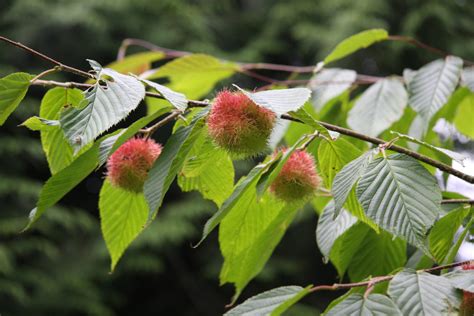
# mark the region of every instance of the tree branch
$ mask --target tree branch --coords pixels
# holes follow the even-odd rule
[[[56,60],[37,51],[19,42],[16,42],[8,38],[1,36],[0,35],[0,40],[22,49],[53,64],[57,66],[58,70],[61,70],[69,72],[88,78],[95,78],[92,74],[70,66],[68,66]]]
[[[387,281],[393,279],[395,275],[388,275],[386,276],[380,276],[369,279],[371,280],[361,282],[351,283],[337,283],[330,285],[321,285],[312,287],[309,292],[311,293],[323,290],[330,290],[330,291],[342,289],[348,289],[358,287],[365,287],[363,286],[373,287],[375,284]],[[469,261],[458,262],[426,269],[417,270],[417,272],[432,272],[456,267],[468,264],[474,264],[474,260],[467,260]]]
[[[179,110],[174,110],[173,112],[155,124],[148,128],[142,129],[139,132],[143,134],[148,138],[158,129],[166,124],[171,121],[183,114],[183,112]]]

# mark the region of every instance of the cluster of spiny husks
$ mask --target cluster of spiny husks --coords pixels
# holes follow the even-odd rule
[[[273,129],[276,117],[275,113],[256,104],[241,92],[233,92],[225,90],[217,94],[215,99],[207,122],[209,134],[213,140],[215,144],[230,153],[233,158],[244,158],[253,156],[259,154],[267,148],[268,139]]]
[[[463,300],[460,309],[460,315],[463,316],[470,316],[474,315],[474,293],[466,291],[464,291],[463,296]],[[471,261],[471,262],[462,266],[463,271],[464,270],[474,270],[474,261]]]
[[[139,193],[143,191],[143,186],[149,171],[153,164],[160,154],[162,149],[162,146],[151,139],[139,138],[132,138],[119,147],[110,157],[107,162],[107,176],[112,185],[116,186],[128,191]]]
[[[299,201],[306,201],[315,195],[315,193],[321,182],[316,169],[315,161],[312,155],[305,150],[295,150],[285,163],[279,174],[272,183],[269,190],[279,199],[288,203]],[[287,151],[283,148],[283,152]]]

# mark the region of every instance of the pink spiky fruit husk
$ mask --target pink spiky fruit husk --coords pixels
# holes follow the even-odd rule
[[[139,138],[132,138],[119,147],[109,158],[107,162],[107,176],[112,185],[116,186],[128,191],[139,193],[143,191],[143,186],[149,171],[153,164],[160,154],[162,149],[162,146],[151,139]]]
[[[295,150],[285,163],[279,174],[272,183],[269,190],[279,199],[288,203],[291,203],[299,201],[306,201],[312,197],[313,197],[321,181],[316,169],[315,161],[312,155],[305,150]],[[285,148],[282,152],[286,152]]]
[[[463,299],[462,303],[460,307],[460,315],[463,316],[470,316],[474,315],[474,293],[466,291],[463,291]],[[474,261],[471,261],[471,262],[462,266],[463,271],[464,270],[474,270]]]
[[[273,129],[276,117],[274,112],[257,105],[245,95],[241,92],[232,92],[226,90],[219,92],[215,99],[207,122],[208,126],[208,131],[215,144],[230,153],[233,158],[244,158],[256,155],[264,151],[267,147],[268,139]]]

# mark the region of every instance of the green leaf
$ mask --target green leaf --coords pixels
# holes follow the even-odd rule
[[[357,219],[346,210],[342,209],[339,215],[335,215],[334,201],[330,201],[324,209],[322,214],[319,218],[316,230],[316,239],[319,248],[324,257],[325,262],[327,262],[332,248],[337,239],[342,235],[351,227],[357,223]]]
[[[408,97],[407,93],[402,83],[399,79],[389,77],[378,81],[372,85],[356,100],[354,105],[348,114],[347,123],[350,128],[356,131],[373,137],[377,136],[401,118],[407,103]]]
[[[291,111],[296,111],[304,105],[311,95],[311,90],[304,88],[279,89],[275,90],[269,90],[252,93],[244,90],[236,85],[233,85],[238,89],[256,104],[272,111],[278,115],[281,115]]]
[[[304,108],[300,108],[300,109],[294,112],[290,112],[289,114],[293,117],[300,120],[305,124],[311,127],[322,135],[328,138],[332,138],[331,137],[328,130],[316,120],[315,120],[313,116],[307,112]]]
[[[458,229],[462,223],[464,219],[469,213],[469,208],[464,208],[462,207],[455,210],[451,211],[436,222],[429,234],[429,245],[431,253],[438,263],[442,264],[444,261],[451,247],[456,233]]]
[[[225,313],[224,316],[264,316],[268,315],[275,316],[279,316],[290,307],[309,293],[311,286],[304,288],[297,286],[283,286],[261,293],[250,298],[244,302]]]
[[[472,119],[474,116],[474,93],[471,93],[462,100],[458,106],[454,119],[454,123],[459,132],[474,139],[474,125]]]
[[[248,193],[248,191],[254,189],[263,173],[267,171],[271,167],[275,160],[270,160],[270,161],[258,164],[250,171],[248,175],[239,180],[239,181],[235,186],[232,193],[224,202],[217,212],[206,222],[204,227],[203,232],[201,239],[195,247],[199,246],[207,237],[218,224],[223,220],[239,201],[243,199],[242,197]]]
[[[366,48],[377,42],[382,41],[388,39],[388,34],[386,30],[380,29],[373,29],[369,30],[366,30],[351,36],[340,42],[324,60],[325,65],[329,63],[347,56],[363,48]]]
[[[444,59],[436,60],[424,66],[418,70],[413,78],[408,85],[408,89],[410,97],[409,103],[413,109],[421,115],[426,122],[429,122],[433,115],[446,103],[458,84],[463,62],[460,58],[453,56],[448,56]]]
[[[220,207],[225,200],[232,192],[234,184],[234,170],[232,161],[226,152],[216,147],[207,136],[202,145],[198,146],[191,151],[178,177],[178,184],[185,193],[193,190],[197,190],[202,194],[204,198],[212,200]]]
[[[398,308],[390,298],[381,294],[371,294],[365,297],[361,294],[356,293],[351,295],[339,303],[329,310],[326,316],[358,315],[359,316],[385,315],[396,316],[402,316],[402,314]]]
[[[221,284],[228,283],[234,283],[236,290],[233,301],[237,299],[242,290],[262,269],[293,219],[297,209],[293,206],[287,206],[269,194],[265,195],[257,202],[255,186],[243,194],[230,210],[220,224],[219,235],[219,242],[224,261],[220,276]]]
[[[464,166],[464,162],[467,158],[467,157],[463,155],[453,151],[447,149],[434,146],[426,142],[419,140],[408,135],[405,135],[397,132],[391,131],[390,130],[391,134],[395,134],[397,137],[408,140],[412,142],[423,146],[427,148],[431,149],[444,155]]]
[[[333,68],[328,69],[324,69],[320,72],[315,74],[312,78],[309,84],[309,88],[312,90],[313,94],[312,102],[316,110],[320,111],[324,106],[328,102],[336,97],[337,97],[350,88],[355,81],[357,76],[356,72],[352,70]]]
[[[152,114],[147,116],[143,117],[136,121],[127,128],[121,131],[117,134],[104,140],[100,145],[99,162],[99,166],[102,166],[110,156],[115,151],[124,143],[130,138],[134,136],[139,130],[158,118],[171,110],[170,106],[158,110]]]
[[[334,215],[337,216],[345,203],[354,186],[366,170],[367,166],[373,158],[375,154],[374,150],[370,150],[353,160],[347,164],[335,175],[331,191],[335,202],[335,206]]]
[[[113,271],[120,258],[131,243],[139,234],[142,231],[147,219],[148,209],[143,193],[138,194],[124,190],[114,186],[107,180],[105,180],[101,189],[99,199],[99,205],[101,228],[104,239],[111,258],[111,271]]]
[[[443,277],[430,274],[426,272],[417,272],[411,269],[407,269],[396,274],[389,285],[389,294],[396,303],[404,315],[411,316],[430,316],[445,315],[460,305],[460,299],[454,288],[449,281]]]
[[[104,69],[94,62],[90,61],[91,65],[97,73],[98,82],[91,88],[85,92],[86,101],[84,106],[79,108],[70,107],[63,111],[60,119],[61,125],[69,142],[76,152],[83,147],[93,141],[96,137],[128,116],[129,113],[137,107],[145,95],[144,85],[134,77],[120,74],[110,69]],[[106,87],[99,83],[105,81]],[[109,80],[103,78],[112,78]]]
[[[361,222],[359,222],[352,226],[345,232],[335,240],[329,255],[330,260],[337,270],[340,277],[342,278],[354,257],[356,256],[363,241],[366,236],[370,231],[369,226]]]
[[[191,124],[185,127],[181,127],[169,138],[160,155],[150,170],[146,181],[144,185],[144,192],[149,208],[148,224],[155,216],[163,201],[165,195],[174,179],[184,163],[186,157],[192,148],[196,140],[202,132],[204,127],[205,119],[209,109],[205,108],[195,116]]]
[[[183,111],[187,108],[188,102],[185,95],[181,93],[177,92],[174,91],[167,87],[154,82],[149,80],[141,79],[140,80],[160,93],[164,98],[166,100],[172,104],[175,108],[181,111]]]
[[[37,116],[33,116],[24,121],[20,126],[24,126],[28,128],[33,131],[50,131],[56,129],[53,127],[58,126],[59,128],[59,121],[55,120],[48,120]]]
[[[157,71],[146,78],[147,79],[168,78],[170,82],[167,86],[171,89],[185,94],[189,99],[198,99],[204,96],[220,81],[231,76],[238,70],[237,64],[221,61],[211,56],[202,54],[193,54],[175,59],[161,67]]]
[[[350,263],[348,271],[351,281],[356,282],[361,281],[370,276],[381,276],[389,274],[396,269],[404,266],[406,259],[406,242],[399,238],[393,239],[392,235],[384,231],[380,231],[378,234],[372,230],[369,230],[359,247],[357,254],[353,258]]]
[[[104,68],[109,68],[123,74],[127,74],[132,73],[137,75],[144,72],[150,68],[150,64],[166,57],[165,53],[161,52],[157,52],[150,51],[148,52],[142,52],[126,56],[126,57],[121,60],[116,61],[105,66]]]
[[[456,270],[449,273],[443,275],[444,278],[448,279],[452,286],[458,289],[469,292],[474,293],[474,270],[464,270],[460,269],[462,270]]]
[[[396,154],[388,157],[376,159],[369,164],[366,172],[359,181],[357,188],[357,195],[368,217],[372,219],[380,226],[390,232],[405,239],[410,243],[424,249],[424,239],[428,230],[433,224],[439,214],[441,199],[441,193],[436,180],[419,162],[408,156],[401,154]]]
[[[51,129],[41,131],[41,140],[43,149],[45,152],[49,167],[53,175],[70,164],[73,160],[73,150],[67,141],[61,128],[58,126]],[[52,120],[59,120],[61,110],[66,106],[70,106],[77,107],[83,99],[82,91],[75,89],[69,89],[58,87],[51,89],[46,93],[41,102],[39,115],[45,119]]]
[[[70,191],[90,174],[98,166],[99,146],[103,140],[113,135],[107,135],[96,141],[92,146],[77,157],[68,165],[53,175],[47,180],[42,189],[36,206],[31,212],[29,216],[29,222],[25,230],[29,229],[33,223],[37,221],[46,210],[54,205]]]
[[[0,127],[4,123],[9,116],[18,106],[25,96],[28,90],[30,84],[30,80],[34,77],[32,75],[25,73],[18,72],[20,73],[14,73],[0,79]]]

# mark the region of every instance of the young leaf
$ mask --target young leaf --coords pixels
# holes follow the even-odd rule
[[[188,102],[185,95],[181,93],[177,92],[174,91],[167,87],[154,82],[149,80],[141,79],[142,83],[143,82],[157,91],[169,102],[177,109],[183,111],[187,108]]]
[[[370,276],[380,276],[389,274],[396,269],[404,266],[406,259],[406,242],[399,238],[394,239],[392,235],[382,230],[378,234],[372,230],[369,230],[359,247],[357,254],[352,259],[348,268],[348,273],[352,282],[359,282]]]
[[[18,126],[24,126],[33,131],[50,131],[55,129],[55,126],[59,127],[59,121],[55,120],[49,120],[36,116],[32,116],[34,117],[31,117],[26,120],[21,124]]]
[[[417,139],[408,135],[405,135],[394,131],[390,131],[391,134],[395,134],[398,138],[406,139],[412,142],[433,150],[442,154],[454,160],[463,166],[464,166],[464,162],[467,158],[466,156],[450,150],[434,146],[430,144],[423,141]]]
[[[454,287],[451,285],[450,281],[443,277],[430,274],[426,272],[417,272],[411,269],[407,269],[396,274],[389,285],[388,293],[396,303],[404,315],[411,316],[430,316],[445,315],[460,305],[460,298]]]
[[[345,39],[336,46],[328,56],[324,59],[324,63],[327,64],[347,56],[362,48],[366,48],[377,42],[385,40],[388,38],[388,32],[382,29],[372,29],[370,30],[366,30],[351,36]]]
[[[438,263],[442,264],[444,261],[451,247],[456,233],[458,229],[462,223],[464,219],[469,213],[469,208],[460,207],[458,209],[451,211],[436,222],[429,234],[429,245],[431,253]]]
[[[448,56],[444,59],[436,60],[420,68],[408,85],[408,89],[410,97],[409,103],[413,109],[417,112],[428,122],[432,117],[448,100],[458,83],[461,72],[463,62],[460,58],[453,56]]]
[[[470,138],[474,139],[474,126],[472,118],[474,117],[474,93],[471,93],[462,100],[458,106],[454,119],[454,123],[457,129],[463,134],[470,137]]]
[[[146,71],[150,68],[150,64],[166,57],[165,53],[161,52],[153,51],[147,52],[142,52],[126,56],[121,60],[116,61],[105,66],[104,68],[109,68],[123,74],[127,74],[132,73],[138,75]]]
[[[370,162],[375,154],[374,150],[370,150],[353,160],[347,164],[335,175],[331,191],[335,202],[334,209],[334,216],[338,216],[339,213],[346,201],[354,186],[360,178],[365,171],[367,166]]]
[[[300,300],[309,293],[311,286],[304,288],[297,286],[283,286],[259,294],[252,297],[225,313],[224,316],[264,316],[268,315],[273,316],[278,316]]]
[[[303,106],[306,101],[310,98],[311,94],[311,90],[304,88],[296,88],[286,89],[270,90],[252,93],[244,90],[238,86],[234,85],[237,88],[256,104],[267,109],[271,110],[278,115],[281,115],[291,111],[296,111]]]
[[[199,246],[204,240],[212,231],[227,215],[239,200],[250,190],[254,189],[263,173],[267,171],[275,162],[275,160],[270,160],[270,161],[256,165],[249,173],[248,175],[243,178],[236,184],[232,193],[224,202],[217,212],[205,223],[201,240],[197,243],[195,247]]]
[[[165,195],[174,179],[184,163],[185,159],[198,137],[202,133],[208,109],[206,108],[197,114],[193,119],[192,123],[188,126],[179,128],[168,140],[162,152],[150,170],[146,181],[144,185],[144,192],[149,208],[148,224],[155,216],[163,201]]]
[[[316,230],[316,240],[319,248],[326,262],[329,260],[330,253],[335,241],[357,222],[357,218],[350,214],[347,210],[341,209],[340,214],[335,215],[335,205],[334,201],[330,201],[324,209],[322,214],[319,218]]]
[[[43,149],[45,152],[49,167],[53,175],[70,164],[73,160],[73,150],[66,139],[60,125],[51,129],[41,131],[41,140]],[[75,89],[69,89],[57,87],[48,91],[44,96],[41,102],[39,115],[45,119],[52,120],[58,120],[60,116],[60,111],[66,106],[70,106],[77,107],[84,98],[82,91]]]
[[[327,102],[340,95],[348,89],[349,89],[356,79],[357,73],[352,70],[333,68],[328,69],[324,69],[320,72],[315,74],[312,78],[309,84],[309,88],[312,90],[313,94],[312,102],[316,110],[320,111]]]
[[[328,130],[323,126],[315,119],[314,119],[303,107],[298,110],[294,112],[290,112],[289,114],[293,117],[300,120],[305,124],[313,128],[317,131],[322,135],[328,138],[332,138],[331,137]]]
[[[351,295],[336,305],[326,313],[326,316],[356,315],[365,316],[379,315],[402,316],[402,314],[398,308],[390,298],[381,294],[371,294],[365,297],[361,294],[356,293]]]
[[[348,114],[347,123],[349,127],[356,131],[373,137],[377,136],[401,118],[407,103],[408,97],[407,93],[401,81],[395,78],[387,78],[378,81],[367,89],[355,102],[353,107]]]
[[[198,99],[204,96],[220,81],[233,75],[238,68],[237,64],[221,61],[211,56],[202,54],[193,54],[175,59],[161,67],[155,72],[145,78],[150,80],[160,78],[168,78],[170,82],[167,86],[171,89],[185,94],[189,99]]]
[[[219,242],[224,261],[220,276],[221,285],[229,282],[235,284],[236,292],[233,301],[237,299],[242,290],[262,269],[283,236],[287,228],[295,216],[297,208],[293,206],[287,206],[269,194],[265,195],[257,202],[256,191],[254,187],[246,191],[235,204],[220,224],[219,233]]]
[[[190,152],[186,161],[181,171],[178,176],[178,184],[185,193],[193,190],[197,190],[202,194],[204,198],[212,200],[220,207],[225,200],[232,192],[234,184],[234,170],[232,162],[227,153],[216,147],[206,135],[202,136],[206,136],[202,145],[196,147]]]
[[[138,194],[133,192],[130,192],[114,186],[107,180],[105,180],[101,189],[99,199],[99,206],[101,226],[102,233],[108,249],[111,259],[111,271],[113,271],[118,261],[130,244],[138,235],[142,231],[147,219],[148,209],[143,193]]]
[[[392,233],[405,239],[410,243],[425,250],[424,239],[428,230],[433,224],[439,214],[441,199],[441,193],[436,180],[419,162],[408,156],[401,154],[397,154],[384,158],[379,158],[371,162],[366,169],[366,172],[359,181],[356,192],[359,199],[367,215],[383,228]]]
[[[63,111],[60,119],[61,125],[69,142],[76,152],[91,142],[99,135],[128,116],[129,113],[137,107],[145,95],[145,89],[141,82],[134,77],[120,74],[110,69],[104,69],[94,62],[90,61],[91,65],[97,72],[97,83],[91,88],[85,92],[86,104],[83,108],[70,107]],[[110,80],[104,79],[104,76],[112,78]],[[100,83],[105,80],[106,87]]]
[[[14,73],[0,79],[0,127],[4,123],[9,116],[18,106],[25,96],[30,85],[30,81],[33,77],[32,75],[25,73],[18,72],[20,73]]]

